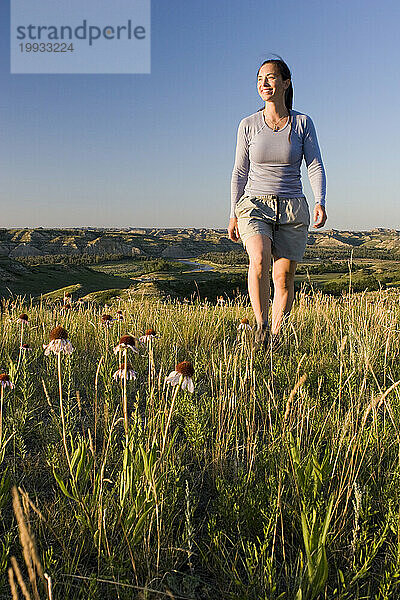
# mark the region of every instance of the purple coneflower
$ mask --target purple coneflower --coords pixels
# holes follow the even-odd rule
[[[246,317],[242,319],[238,327],[239,330],[251,330],[251,326],[248,319]]]
[[[139,341],[143,343],[149,342],[152,340],[157,338],[158,337],[156,332],[155,330],[150,328],[146,330],[145,335],[139,337]]]
[[[25,313],[21,313],[18,318],[18,322],[22,323],[23,324],[27,324],[29,320],[28,317],[29,316]]]
[[[131,335],[128,334],[124,335],[120,338],[119,343],[114,349],[114,353],[116,354],[121,350],[127,349],[131,349],[133,352],[138,353],[138,351],[136,347],[136,339]]]
[[[121,382],[124,378],[127,381],[131,380],[135,380],[137,377],[137,373],[135,372],[130,364],[128,364],[126,369],[126,371],[124,367],[120,367],[113,375],[113,379],[116,381],[119,379]]]
[[[187,388],[189,392],[194,393],[194,386],[192,378],[194,373],[194,368],[191,362],[186,361],[182,361],[176,365],[175,371],[172,371],[166,379],[166,382],[171,384],[173,386],[178,385],[182,377],[182,390]]]
[[[30,344],[23,343],[25,344],[21,344],[20,349],[20,350],[25,351],[30,351],[33,349],[28,345]]]
[[[45,350],[44,354],[47,356],[52,352],[59,355],[62,351],[67,354],[71,354],[74,349],[71,342],[68,338],[68,334],[66,330],[60,326],[56,326],[50,333],[50,341],[48,345],[42,345]]]
[[[10,379],[9,374],[5,373],[1,373],[3,374],[0,374],[0,384],[2,388],[10,387],[12,389],[14,386]]]
[[[101,323],[107,326],[110,326],[114,320],[112,316],[109,314],[103,314],[101,317]]]

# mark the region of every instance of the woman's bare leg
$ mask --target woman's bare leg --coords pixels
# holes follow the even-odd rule
[[[269,275],[271,262],[271,240],[267,235],[257,234],[249,238],[246,243],[246,250],[249,256],[248,283],[248,288],[251,304],[259,327],[268,322],[269,303],[270,293]]]
[[[294,278],[297,262],[284,258],[274,259],[273,268],[273,272],[272,276],[274,285],[274,295],[272,307],[272,335],[279,335],[283,320],[289,315],[294,299]]]

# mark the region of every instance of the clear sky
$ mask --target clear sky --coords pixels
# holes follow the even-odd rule
[[[70,226],[199,227],[227,227],[229,215],[230,183],[238,122],[262,106],[255,84],[258,65],[273,52],[282,56],[292,70],[295,109],[311,116],[316,127],[327,175],[327,228],[360,230],[381,227],[400,229],[400,207],[399,122],[397,106],[400,96],[398,66],[400,57],[399,28],[400,10],[398,0],[338,0],[334,2],[289,0],[283,2],[254,0],[152,0],[151,75],[10,75],[9,37],[10,0],[0,0],[0,177],[1,227],[21,226],[66,227]],[[303,166],[303,187],[311,207],[314,202],[306,171]]]

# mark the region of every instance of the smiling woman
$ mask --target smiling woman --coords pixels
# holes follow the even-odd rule
[[[294,278],[297,262],[303,259],[307,241],[310,218],[308,204],[302,189],[300,169],[304,157],[307,166],[309,179],[315,199],[314,218],[314,228],[322,227],[326,223],[325,200],[326,178],[314,124],[309,116],[292,109],[293,91],[290,69],[281,58],[264,61],[257,73],[257,90],[266,106],[239,122],[235,162],[231,183],[231,211],[228,231],[230,239],[237,242],[240,237],[249,257],[248,289],[257,324],[255,343],[257,348],[278,346],[282,324],[292,308],[294,296]],[[272,337],[269,331],[268,317],[269,295],[269,274],[272,255],[273,259],[274,300],[272,307]]]

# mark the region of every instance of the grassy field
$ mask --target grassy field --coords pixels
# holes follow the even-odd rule
[[[157,297],[172,297],[180,299],[194,297],[215,301],[221,294],[227,299],[247,292],[247,254],[236,252],[216,252],[205,254],[205,259],[198,259],[191,265],[172,260],[145,257],[105,260],[97,256],[80,257],[72,256],[46,256],[21,259],[22,263],[3,257],[0,261],[0,296],[7,297],[24,294],[38,297],[46,295],[62,297],[64,288],[72,286],[77,296],[84,297],[90,294],[90,299],[107,302],[113,297],[121,296],[122,290],[134,291],[139,295],[144,291]],[[298,265],[295,280],[296,289],[307,288],[337,295],[351,288],[355,291],[372,290],[388,287],[400,287],[400,271],[398,261],[360,258],[352,261],[342,259],[321,261],[314,258]],[[204,271],[198,270],[196,264],[212,266],[212,270]],[[92,260],[90,264],[79,264],[79,260]],[[54,264],[47,263],[54,259]]]
[[[224,599],[228,600],[387,599],[400,596],[400,292],[396,289],[338,297],[299,292],[279,349],[272,354],[252,350],[251,333],[237,329],[241,319],[252,315],[245,299],[225,304],[165,302],[127,295],[106,310],[113,315],[120,309],[124,319],[107,326],[101,323],[102,307],[72,304],[72,310],[60,311],[61,306],[4,301],[1,315],[0,372],[8,374],[15,387],[1,387],[0,476],[0,598],[65,599]],[[44,355],[43,347],[56,324],[65,327],[74,348],[72,354]],[[166,383],[166,377],[185,359],[194,365],[194,393]],[[155,328],[158,338],[115,354],[113,350],[123,333],[140,337],[149,328]],[[121,385],[112,376],[125,362],[125,352],[138,377]],[[17,595],[23,577],[29,595]],[[23,326],[17,317],[24,311],[30,320]],[[20,350],[20,343],[30,344],[31,350]]]

